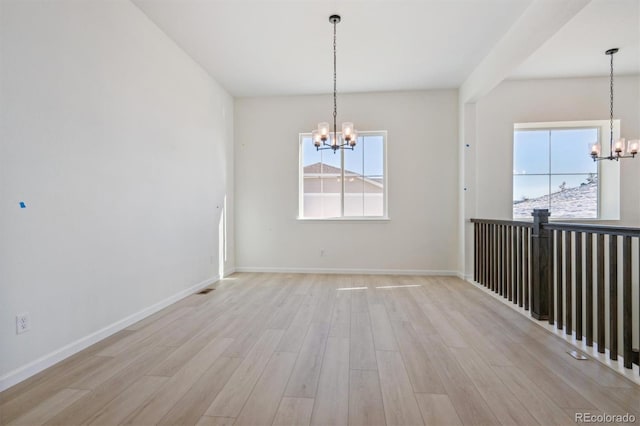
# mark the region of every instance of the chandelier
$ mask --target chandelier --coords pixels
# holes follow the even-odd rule
[[[339,149],[348,149],[353,150],[356,144],[357,138],[357,133],[352,122],[343,122],[341,134],[337,132],[337,95],[336,84],[337,80],[336,65],[336,26],[341,20],[340,15],[331,15],[328,20],[333,26],[333,103],[334,107],[333,112],[333,132],[331,132],[330,124],[326,122],[319,123],[317,129],[312,132],[312,137],[313,143],[317,150],[331,149],[335,152]]]
[[[615,160],[617,161],[622,158],[634,158],[638,153],[640,144],[638,140],[631,140],[625,145],[625,139],[623,138],[619,139],[614,146],[613,137],[613,98],[614,94],[613,89],[614,85],[613,80],[613,55],[620,49],[616,48],[606,50],[605,54],[610,56],[610,148],[608,156],[601,156],[601,149],[600,144],[596,143],[592,145],[591,152],[591,156],[594,161],[607,160]],[[625,148],[627,152],[625,153]]]

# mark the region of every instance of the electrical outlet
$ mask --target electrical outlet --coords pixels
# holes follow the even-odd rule
[[[31,323],[29,313],[24,313],[16,315],[16,334],[20,334],[29,331],[31,328]]]

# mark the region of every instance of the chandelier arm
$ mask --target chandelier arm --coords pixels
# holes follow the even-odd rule
[[[598,156],[592,157],[594,162],[596,161],[609,160],[615,160],[629,158],[635,158],[637,154],[635,153],[631,153],[633,154],[623,155],[619,155],[613,156],[615,155],[603,156]]]
[[[348,146],[345,144],[341,144],[339,147],[335,148],[331,145],[328,145],[320,147],[316,147],[316,151],[332,149],[334,152],[338,150],[336,149],[349,150],[355,150],[355,148],[350,146]]]

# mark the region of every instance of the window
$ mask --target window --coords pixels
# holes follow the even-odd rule
[[[354,150],[341,151],[325,150],[317,151],[312,142],[311,134],[300,134],[300,172],[299,219],[340,219],[371,218],[384,219],[387,215],[386,188],[386,132],[360,132]]]
[[[513,218],[530,218],[534,208],[548,208],[553,218],[576,218],[591,219],[600,217],[599,198],[599,163],[593,161],[589,155],[591,145],[600,140],[603,130],[601,125],[562,127],[557,123],[546,123],[554,125],[547,128],[536,126],[516,125],[514,131],[513,182]],[[606,134],[608,138],[608,125]]]

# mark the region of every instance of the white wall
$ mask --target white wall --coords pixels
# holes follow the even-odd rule
[[[39,361],[24,370],[19,369],[74,342],[82,346],[82,339],[155,304],[216,278],[218,271],[218,225],[224,197],[233,187],[233,99],[129,1],[1,1],[1,20],[0,227],[0,385],[6,385],[55,359],[57,354]],[[18,336],[15,332],[15,314],[29,311],[33,330]],[[231,255],[226,268],[234,267]],[[26,203],[26,209],[19,208],[20,200]]]
[[[470,188],[465,194],[465,274],[473,274],[473,241],[472,226],[467,222],[470,217],[502,219],[512,219],[512,181],[513,123],[564,121],[597,120],[609,119],[609,78],[594,78],[519,80],[505,81],[475,104],[474,143],[464,154],[464,170],[466,185]],[[614,117],[621,120],[621,136],[629,138],[640,138],[640,76],[616,76],[615,83]],[[597,222],[605,224],[617,224],[635,227],[640,226],[640,192],[637,185],[640,180],[640,158],[620,161],[621,198],[620,211],[620,221]]]
[[[338,118],[354,122],[358,130],[388,130],[388,152],[389,222],[352,222],[300,221],[296,219],[298,212],[298,133],[311,131],[321,121],[330,120],[332,111],[332,96],[315,96],[248,98],[235,99],[235,127],[236,145],[235,158],[237,267],[242,268],[294,270],[386,270],[428,272],[433,271],[455,271],[457,259],[457,92],[453,90],[338,95]]]

